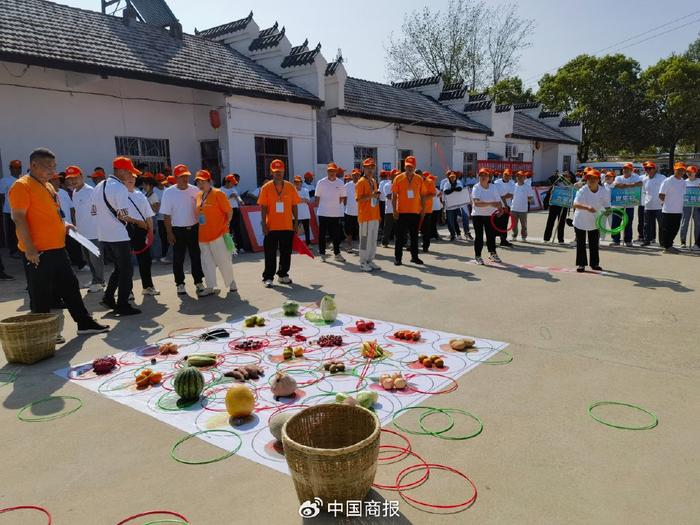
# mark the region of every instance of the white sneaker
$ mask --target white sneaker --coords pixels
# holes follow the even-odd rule
[[[153,296],[160,295],[160,291],[159,291],[153,287],[148,287],[150,288],[143,289],[142,292],[143,295]]]
[[[279,277],[278,279],[279,283],[284,284],[292,284],[292,281],[290,277],[289,276],[285,276],[283,277]]]
[[[205,287],[201,289],[197,289],[197,296],[201,298],[202,297],[213,295],[219,292],[219,290],[214,288],[206,287]]]
[[[381,270],[381,267],[376,264],[373,262],[368,262],[369,266],[374,270]]]
[[[206,288],[204,284],[200,282],[196,284],[196,292],[198,293]]]
[[[105,286],[102,284],[96,283],[94,284],[89,284],[88,287],[88,292],[91,293],[98,293],[104,291]]]
[[[682,242],[680,247],[683,249],[686,249],[687,247],[686,243],[684,242]]]
[[[476,264],[479,265],[483,265],[485,264],[483,258],[481,257],[476,257],[475,260]]]
[[[273,281],[268,279],[269,280],[264,280],[264,286],[267,288],[272,288],[273,286]]]
[[[180,284],[176,286],[176,290],[178,295],[186,294],[186,289],[184,284]]]
[[[327,262],[328,256],[328,255],[324,253],[325,254],[320,254],[320,258],[322,262]]]
[[[160,263],[165,264],[170,264],[172,261],[167,257],[163,257],[159,259]]]
[[[371,272],[372,271],[372,267],[369,264],[363,263],[360,264],[360,269],[363,271],[367,272]]]
[[[346,259],[341,255],[343,254],[336,254],[334,258],[336,262],[346,263]]]
[[[491,260],[497,263],[501,263],[502,262],[500,258],[497,254],[498,253],[491,253],[489,257]]]

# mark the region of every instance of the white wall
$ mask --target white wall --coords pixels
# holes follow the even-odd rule
[[[486,160],[488,157],[489,145],[491,137],[483,134],[469,133],[460,131],[456,133],[452,157],[452,169],[459,171],[463,170],[464,153],[477,153],[477,160]]]
[[[553,175],[555,171],[559,170],[561,173],[561,160],[558,153],[559,151],[559,145],[555,143],[541,142],[540,150],[541,156],[541,163],[540,168],[537,173],[537,180],[541,179],[545,179]]]
[[[353,167],[354,159],[354,146],[377,147],[377,164],[380,170],[384,162],[389,162],[393,168],[397,163],[395,125],[391,123],[356,118],[339,115],[332,118],[333,160],[340,166],[346,169]]]

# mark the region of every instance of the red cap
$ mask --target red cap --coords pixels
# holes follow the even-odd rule
[[[593,178],[597,178],[599,181],[601,177],[601,172],[595,169],[591,169],[585,174],[584,175],[584,179]]]
[[[20,169],[22,168],[22,164],[20,160],[12,160],[11,162],[10,160],[9,167],[12,169]]]
[[[390,173],[390,175],[397,175],[401,172],[397,169],[392,169]]]
[[[158,182],[164,182],[166,179],[165,175],[162,173],[157,173],[155,176],[155,180]]]
[[[697,166],[693,165],[688,166],[686,170],[688,174],[689,173],[697,174],[698,170]]]
[[[128,170],[133,175],[137,176],[141,175],[141,172],[135,168],[131,159],[127,157],[122,156],[116,157],[113,161],[113,169],[119,169]]]
[[[148,171],[144,171],[141,177],[144,179],[154,179],[154,174]]]
[[[623,165],[623,169],[634,169],[634,167],[633,163],[629,162],[628,162]]]
[[[361,170],[356,168],[353,168],[351,172],[352,175],[361,175]]]
[[[511,169],[505,168],[507,169],[503,170],[503,175],[512,175],[512,173]]]
[[[410,166],[415,168],[416,166],[416,158],[413,156],[407,156],[404,161],[405,166]]]
[[[303,181],[302,177],[298,175],[296,175],[295,177],[294,175],[293,181],[296,182],[302,183]]]
[[[181,165],[176,165],[173,170],[173,175],[176,179],[177,178],[181,176],[188,176],[188,178],[191,174],[187,166],[183,164],[179,164]]]
[[[66,179],[67,178],[71,178],[75,177],[82,176],[82,173],[81,169],[77,166],[69,166],[64,170],[65,174]]]
[[[105,177],[105,173],[101,171],[95,171],[89,176],[94,179],[96,178],[100,178]]]
[[[175,185],[177,183],[176,178],[175,176],[171,175],[169,176],[168,176],[166,180],[167,184],[171,185]]]
[[[376,166],[375,161],[373,158],[369,157],[370,158],[366,158],[362,163],[362,166],[365,167],[374,167]]]
[[[648,161],[644,163],[643,166],[645,169],[656,169],[657,167],[655,163],[650,161]]]
[[[338,166],[333,162],[331,162],[327,164],[327,171],[333,171],[338,172],[339,170]]]
[[[379,175],[381,179],[382,178],[387,178],[390,172],[385,170],[381,170]]]
[[[351,175],[347,174],[345,175],[344,176],[344,181],[347,182],[352,180],[352,179]]]
[[[685,163],[680,162],[676,162],[674,165],[674,171],[677,170],[687,170]]]
[[[230,182],[235,185],[236,185],[239,183],[233,174],[228,174],[224,179],[225,182]]]
[[[198,180],[211,181],[211,175],[209,171],[205,170],[200,170],[196,172],[195,180]]]
[[[275,172],[284,172],[285,170],[285,165],[283,161],[278,159],[275,159],[271,162],[270,167],[270,171],[274,173]]]
[[[482,168],[478,170],[478,175],[490,175],[490,170],[487,168]]]
[[[304,175],[304,179],[307,180],[313,180],[314,176],[313,173],[307,171]]]

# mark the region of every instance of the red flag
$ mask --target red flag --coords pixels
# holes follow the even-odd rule
[[[314,255],[306,244],[306,243],[301,240],[297,234],[294,234],[293,239],[293,243],[292,247],[294,252],[303,255],[307,255],[313,259]]]

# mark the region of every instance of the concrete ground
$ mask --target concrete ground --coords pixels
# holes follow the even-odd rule
[[[104,336],[75,337],[75,325],[67,318],[64,334],[68,342],[50,359],[29,367],[7,365],[1,356],[0,371],[20,370],[15,383],[1,387],[0,437],[4,481],[0,484],[0,507],[35,504],[49,508],[56,525],[113,524],[134,513],[165,508],[184,514],[193,524],[300,523],[291,478],[238,456],[207,466],[184,466],[169,459],[170,448],[184,433],[155,419],[57,378],[52,371],[157,339],[176,328],[221,322],[279,306],[284,300],[315,301],[327,293],[335,294],[341,312],[509,342],[514,361],[502,366],[481,365],[460,379],[458,391],[429,399],[434,406],[464,408],[482,417],[484,433],[465,442],[412,436],[413,449],[431,461],[455,467],[471,476],[480,491],[475,505],[461,513],[445,516],[418,510],[400,501],[400,520],[377,519],[374,523],[589,524],[698,524],[700,468],[697,442],[700,431],[700,381],[698,299],[700,259],[692,254],[664,255],[659,251],[639,248],[604,249],[601,262],[609,275],[533,271],[509,265],[504,269],[466,264],[474,256],[471,243],[439,243],[424,258],[426,266],[392,266],[393,251],[379,248],[378,261],[384,271],[370,275],[359,272],[357,255],[346,267],[294,255],[292,271],[294,286],[265,289],[260,284],[261,254],[237,257],[234,267],[240,296],[196,299],[188,276],[188,297],[177,297],[167,266],[154,266],[162,296],[143,300],[143,315],[121,321],[105,318],[115,328]],[[603,426],[587,415],[587,407],[597,399],[636,403],[659,414],[659,426],[649,431],[625,431]],[[505,263],[573,268],[574,249],[557,245],[518,243],[517,248],[499,250]],[[54,394],[79,396],[84,408],[68,417],[45,423],[20,423],[15,414],[26,403]],[[458,477],[434,470],[428,481],[409,495],[447,505],[468,499],[471,491]],[[0,313],[3,318],[27,309],[23,279],[0,285]],[[0,514],[1,525],[47,523],[39,514]],[[600,409],[599,414],[627,424],[643,424],[646,420],[619,409]],[[377,480],[389,484],[405,463],[379,467]],[[542,237],[544,214],[532,214],[530,237]],[[85,301],[99,319],[106,314],[93,293]],[[210,457],[220,450],[203,443],[192,443],[192,449]],[[373,499],[399,500],[395,492],[381,491]],[[19,277],[22,268],[12,259],[7,271]],[[138,304],[142,302],[139,284],[135,286]],[[404,419],[409,426],[416,419],[408,413]],[[460,431],[471,430],[460,421]]]

